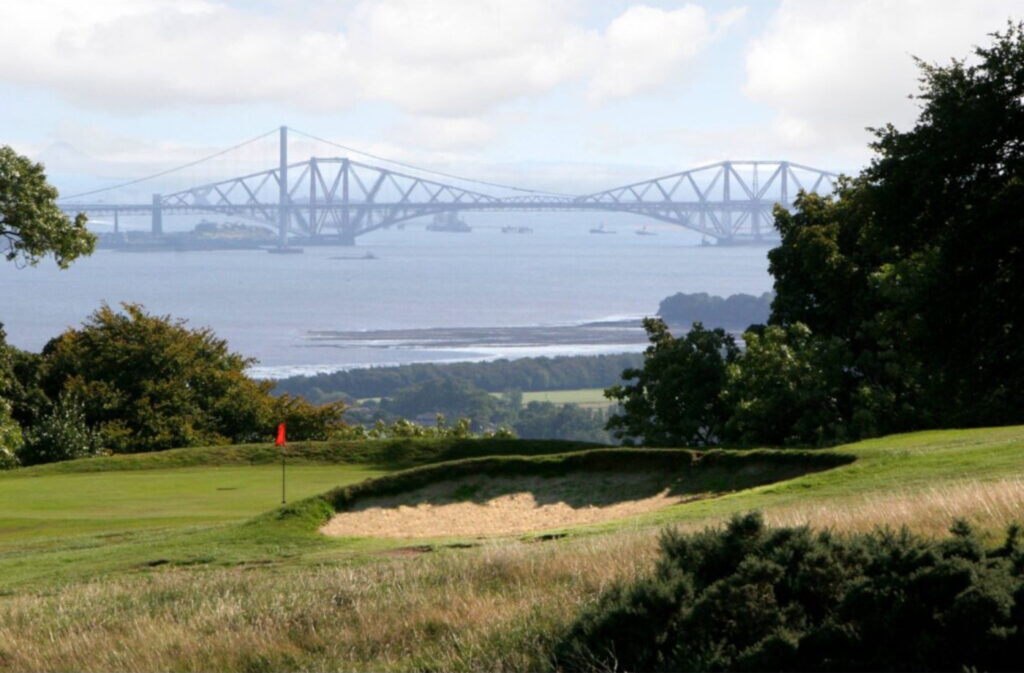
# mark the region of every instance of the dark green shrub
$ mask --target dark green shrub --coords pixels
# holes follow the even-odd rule
[[[968,526],[956,524],[950,540],[937,542],[902,531],[879,530],[870,534],[846,537],[802,528],[768,529],[757,513],[734,518],[725,530],[685,536],[669,531],[661,539],[662,555],[653,574],[635,583],[613,587],[569,629],[554,652],[556,667],[567,670],[1016,670],[1024,642],[1018,626],[1024,623],[1022,557],[1013,528],[1001,549],[988,552]]]
[[[101,454],[100,439],[98,433],[87,425],[84,405],[74,395],[61,395],[50,412],[34,426],[24,432],[24,444],[16,454],[23,465],[33,465],[93,456]]]

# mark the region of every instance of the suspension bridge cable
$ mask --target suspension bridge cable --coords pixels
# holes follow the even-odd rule
[[[340,149],[377,160],[386,162],[406,168],[451,179],[521,192],[553,196],[565,196],[570,197],[574,195],[563,193],[524,188],[451,174],[431,169],[424,168],[411,164],[367,152],[350,147],[289,127],[289,129],[297,134],[322,143],[336,147]]]
[[[92,195],[134,185],[179,171],[199,164],[233,151],[271,135],[278,133],[279,129],[276,128],[263,134],[201,158],[178,166],[137,179],[114,185],[85,192],[59,197],[58,201]]]

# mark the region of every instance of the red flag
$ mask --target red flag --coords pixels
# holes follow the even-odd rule
[[[278,446],[282,446],[286,444],[285,423],[280,423],[278,427],[276,440],[275,444]]]

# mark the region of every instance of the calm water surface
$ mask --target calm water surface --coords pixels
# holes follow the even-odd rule
[[[535,343],[451,347],[447,344],[403,346],[402,342],[325,344],[311,338],[310,332],[448,327],[494,327],[577,324],[584,322],[655,314],[660,300],[675,292],[760,293],[771,289],[765,249],[699,247],[700,238],[678,227],[647,225],[657,236],[636,236],[641,220],[601,218],[614,235],[589,235],[594,215],[538,214],[514,221],[534,228],[532,234],[502,234],[499,227],[512,219],[469,220],[475,230],[468,234],[426,232],[419,222],[361,237],[356,248],[306,248],[302,255],[271,255],[261,251],[123,253],[103,249],[59,272],[49,259],[35,268],[19,269],[9,263],[0,265],[0,318],[13,345],[34,350],[65,328],[77,325],[102,303],[139,302],[152,312],[187,319],[190,326],[209,326],[236,351],[260,360],[256,375],[275,375],[380,364],[558,353],[640,350],[640,343],[579,346]],[[337,259],[362,255],[370,250],[378,259]]]

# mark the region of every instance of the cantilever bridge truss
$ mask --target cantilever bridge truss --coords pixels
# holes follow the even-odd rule
[[[685,227],[721,242],[739,243],[773,238],[772,209],[776,203],[790,209],[799,190],[827,193],[835,186],[836,174],[787,161],[725,161],[592,194],[567,196],[535,192],[511,196],[498,196],[343,158],[314,158],[294,163],[288,163],[286,129],[281,130],[281,162],[272,169],[207,184],[169,194],[155,194],[149,204],[63,203],[64,210],[100,214],[151,214],[153,232],[161,233],[163,213],[217,213],[275,225],[283,245],[292,237],[333,239],[352,244],[358,236],[415,218],[451,212],[476,211],[579,210],[630,213]]]

